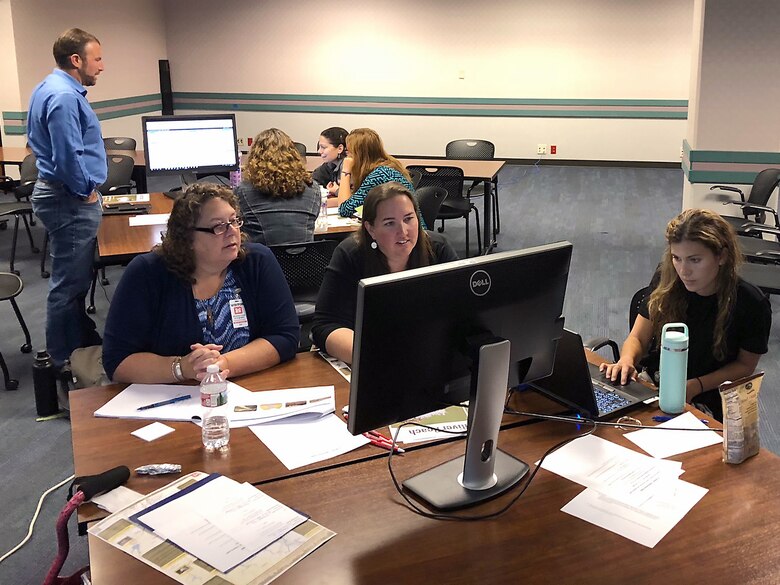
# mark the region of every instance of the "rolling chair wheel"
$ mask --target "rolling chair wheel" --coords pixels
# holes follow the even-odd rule
[[[444,231],[444,227],[442,226],[438,228],[437,227],[437,231],[440,233],[443,233]]]
[[[50,273],[47,271],[42,271],[41,274],[41,278],[46,279],[50,277]]]
[[[32,350],[32,348],[30,344],[25,343],[20,347],[20,351],[23,353],[30,353]]]
[[[0,222],[0,230],[6,230],[8,226],[7,221],[4,221]]]
[[[18,389],[19,382],[15,379],[10,379],[6,385],[5,389],[7,390],[5,391],[13,391]]]
[[[100,285],[106,286],[110,285],[110,281],[106,278],[101,278],[100,283],[102,284]]]
[[[11,273],[18,276],[20,275],[20,271],[18,270],[12,270]]]
[[[87,307],[86,312],[89,314],[95,314],[96,312],[96,307],[93,305],[91,305]]]

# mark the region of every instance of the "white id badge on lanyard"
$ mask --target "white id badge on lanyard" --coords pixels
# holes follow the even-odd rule
[[[248,321],[243,302],[241,298],[237,298],[229,301],[230,310],[233,327],[236,329],[244,327],[248,327]]]

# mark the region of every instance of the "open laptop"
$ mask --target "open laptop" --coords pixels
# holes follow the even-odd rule
[[[626,385],[609,382],[597,367],[587,362],[581,336],[564,328],[556,350],[553,373],[549,376],[536,381],[531,385],[553,399],[577,410],[591,418],[598,419],[610,418],[629,408],[648,399],[658,397],[656,392],[637,382],[631,381]]]

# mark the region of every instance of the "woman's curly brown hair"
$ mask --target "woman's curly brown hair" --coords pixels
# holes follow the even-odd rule
[[[187,188],[182,197],[176,200],[169,218],[166,231],[163,235],[161,244],[154,247],[153,251],[161,256],[169,270],[189,284],[195,284],[194,274],[196,266],[196,259],[192,248],[193,228],[198,224],[203,207],[212,199],[218,198],[226,201],[238,214],[238,203],[234,194],[229,188],[215,184],[207,183],[195,183]],[[236,262],[243,261],[246,255],[246,249],[244,244],[246,237],[242,231],[241,236],[241,244]]]
[[[259,133],[255,138],[248,155],[248,159],[244,169],[244,177],[259,190],[273,197],[288,199],[298,196],[304,191],[306,187],[312,185],[311,175],[306,169],[305,161],[296,148],[290,137],[280,129],[270,128]]]

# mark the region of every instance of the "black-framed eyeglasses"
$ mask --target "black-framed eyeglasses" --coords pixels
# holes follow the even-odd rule
[[[200,227],[193,227],[192,230],[217,235],[221,235],[225,233],[229,226],[238,229],[242,227],[244,223],[243,218],[237,217],[227,222],[222,222],[215,225],[210,228]]]

